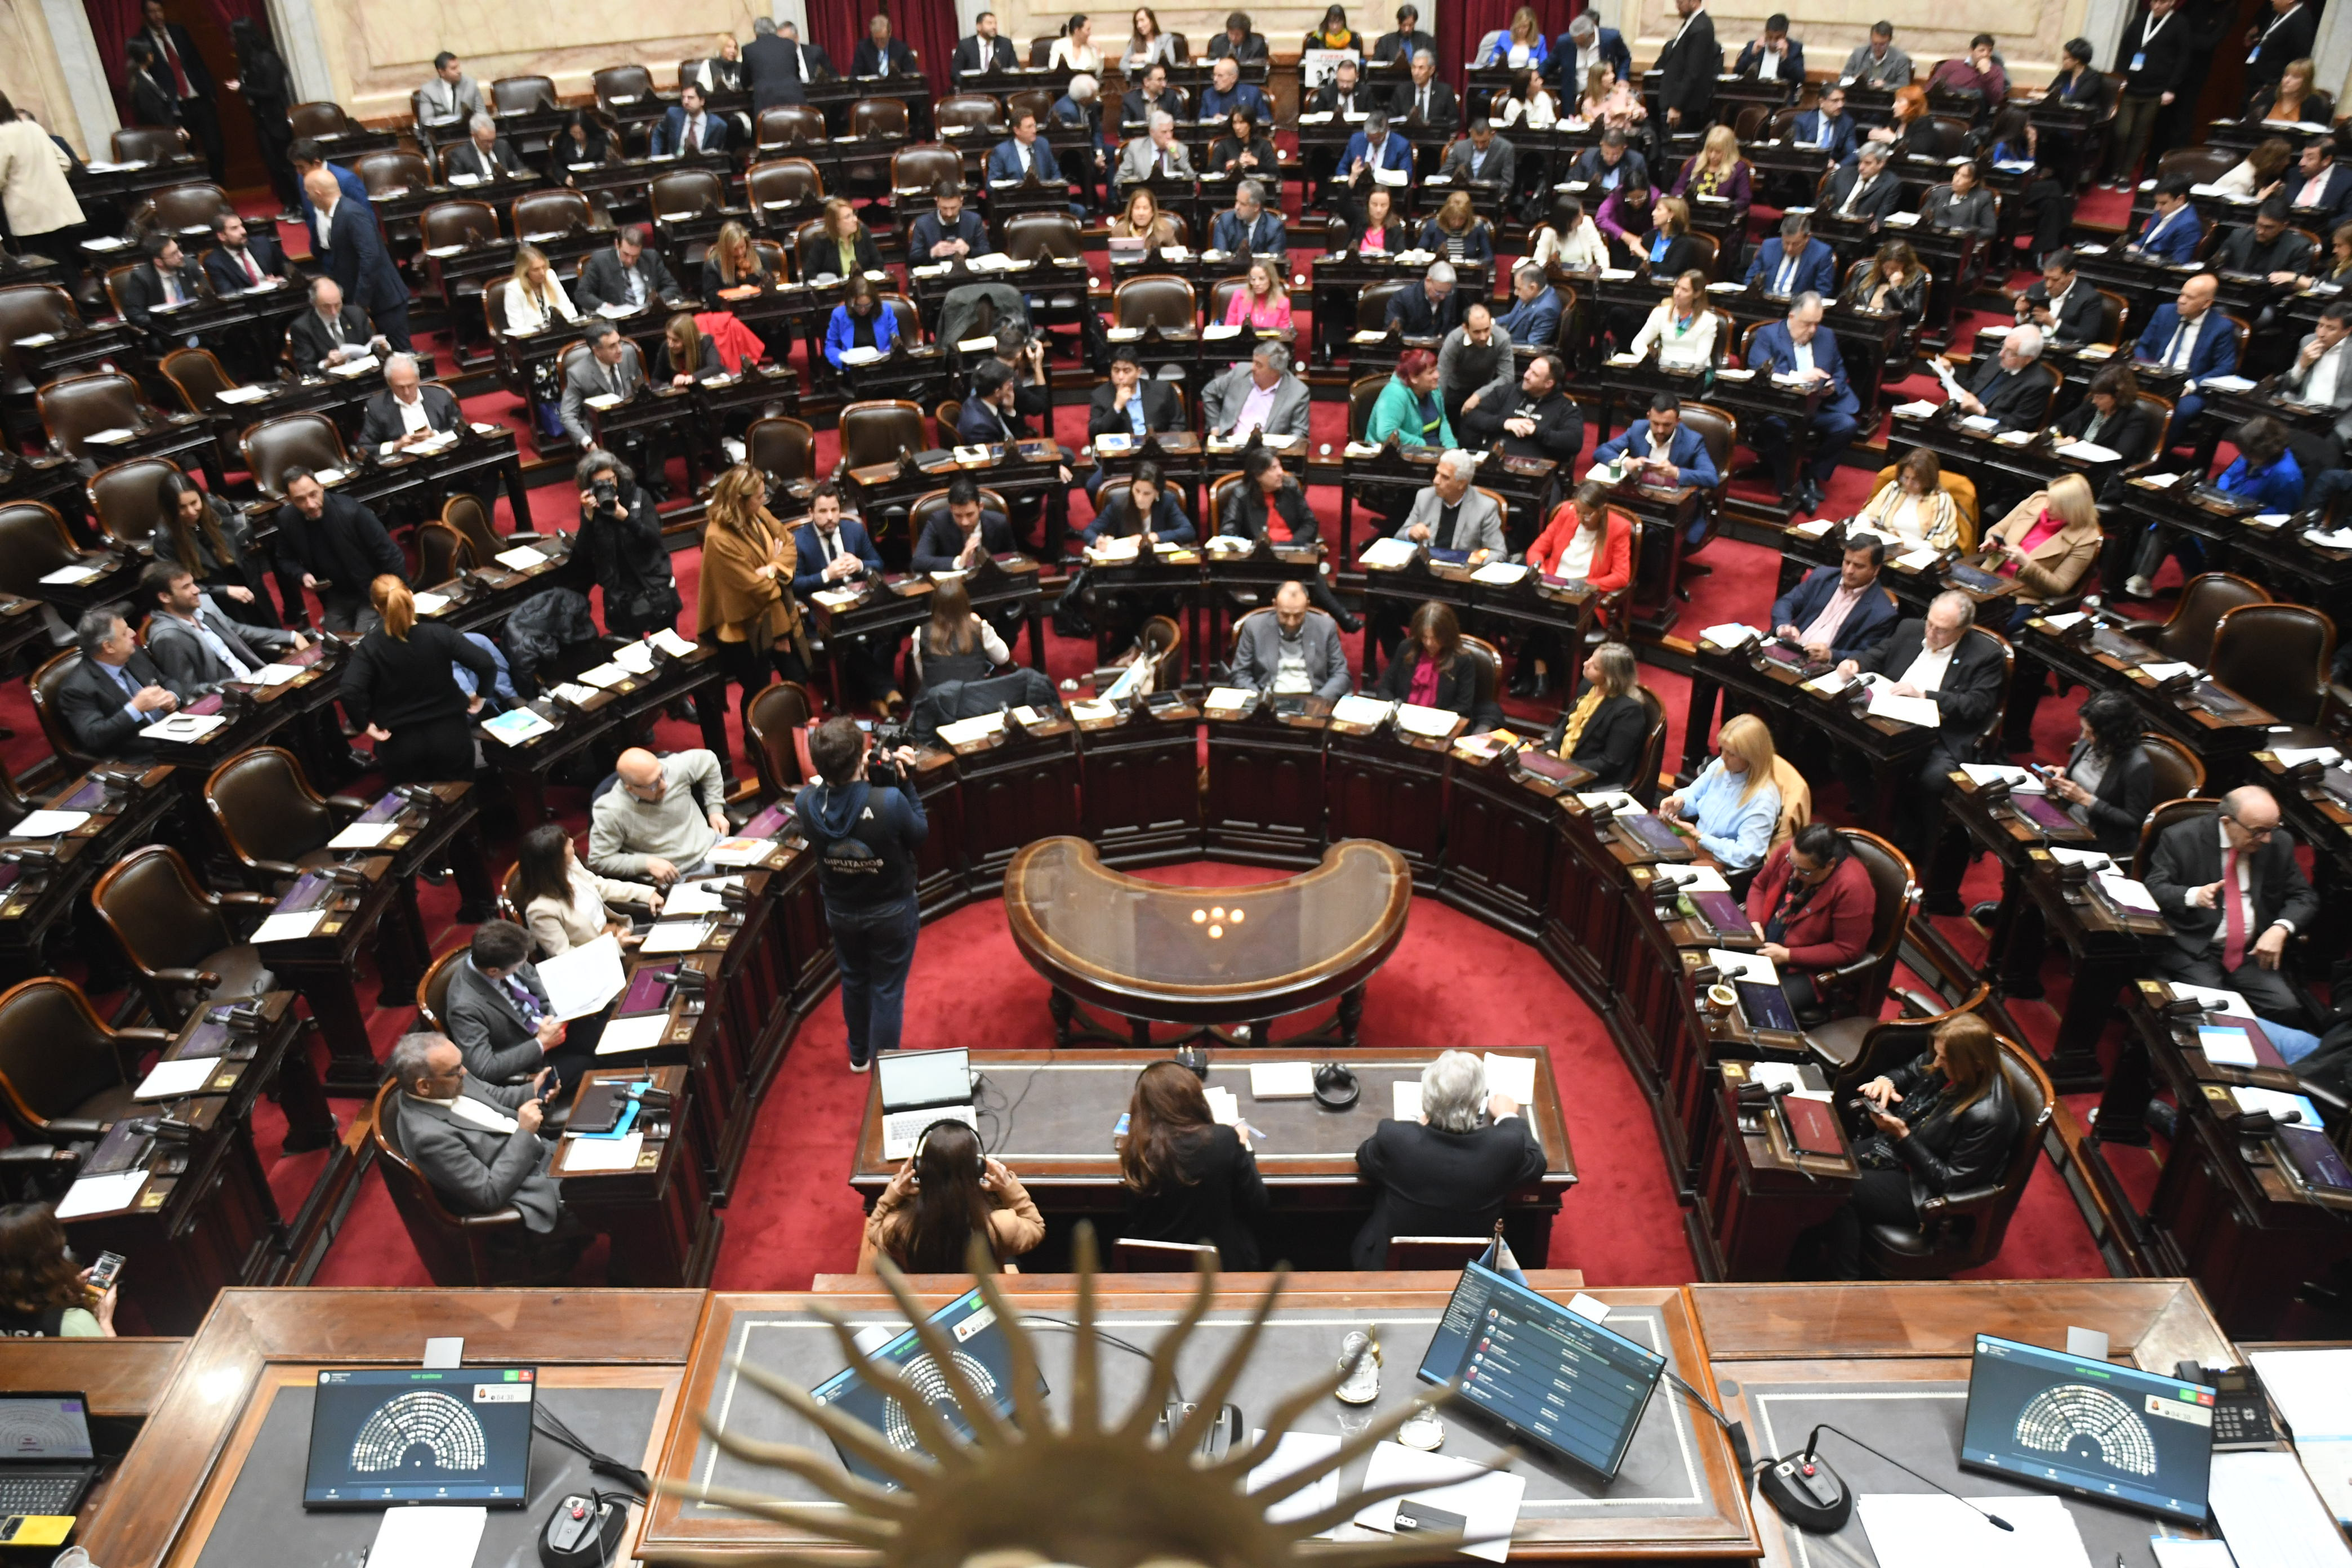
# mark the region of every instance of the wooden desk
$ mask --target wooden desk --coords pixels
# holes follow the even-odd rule
[[[1727,1438],[1666,1384],[1643,1415],[1629,1459],[1613,1484],[1525,1458],[1510,1461],[1529,1480],[1512,1552],[1521,1560],[1662,1558],[1711,1562],[1753,1557],[1759,1548]],[[1450,1295],[1454,1276],[1308,1275],[1286,1291],[1232,1396],[1253,1421],[1309,1373],[1328,1364],[1349,1329],[1377,1321],[1385,1354],[1378,1409],[1393,1407],[1420,1388],[1412,1375]],[[727,1363],[740,1354],[810,1386],[843,1364],[836,1344],[800,1295],[713,1295],[682,1404],[687,1412],[708,1412],[731,1431],[827,1450],[823,1435],[744,1383]],[[745,1554],[796,1547],[807,1535],[682,1495],[658,1500],[640,1546]],[[1612,1307],[1612,1326],[1664,1352],[1679,1374],[1704,1388],[1712,1384],[1706,1350],[1681,1292],[1664,1289],[1595,1290]],[[661,1458],[660,1477],[690,1487],[741,1487],[802,1500],[820,1496],[809,1483],[723,1458],[689,1420],[678,1420]],[[1106,1331],[1150,1337],[1191,1297],[1191,1282],[1160,1275],[1111,1275],[1098,1279],[1098,1320]],[[1228,1278],[1178,1368],[1188,1383],[1231,1344],[1258,1282]],[[1139,1357],[1113,1352],[1100,1362],[1105,1409],[1117,1418],[1137,1396],[1146,1372]],[[1052,1406],[1066,1405],[1070,1337],[1050,1331],[1035,1337]],[[1470,1419],[1448,1409],[1445,1453],[1493,1463],[1503,1454]],[[901,1321],[887,1296],[849,1294],[844,1281],[824,1301],[858,1323]],[[1074,1303],[1064,1281],[1023,1279],[1016,1287],[1024,1306],[1066,1317]],[[1343,1407],[1327,1401],[1302,1415],[1297,1429],[1339,1433]],[[1529,1281],[1562,1300],[1577,1288],[1562,1276],[1538,1272]],[[1342,1492],[1361,1484],[1361,1461],[1341,1472]],[[925,1281],[947,1285],[927,1306],[969,1286],[961,1281]]]
[[[1843,698],[1822,698],[1806,683],[1802,672],[1762,657],[1724,648],[1702,639],[1693,662],[1683,770],[1693,776],[1706,763],[1717,696],[1740,698],[1743,707],[1787,714],[1814,726],[1832,742],[1853,748],[1867,760],[1874,783],[1874,797],[1867,821],[1892,821],[1895,795],[1911,786],[1918,758],[1937,741],[1937,730],[1864,714]]]
[[[1685,1287],[1710,1356],[1724,1414],[1743,1422],[1757,1458],[1797,1452],[1816,1422],[1842,1425],[1963,1496],[2029,1494],[2002,1479],[1959,1471],[1956,1459],[1974,1337],[1980,1333],[2063,1348],[2069,1325],[2097,1329],[2108,1336],[2111,1359],[2167,1375],[2179,1359],[2240,1358],[2190,1280],[2123,1280],[1800,1284],[1699,1284]],[[1832,1538],[1801,1535],[1759,1500],[1751,1504],[1769,1568],[1874,1562],[1858,1516]],[[2091,1563],[2153,1568],[2150,1515],[2067,1499]],[[1883,1461],[1828,1436],[1822,1451],[1855,1492],[1915,1491],[1918,1486]],[[2168,1525],[2165,1533],[2197,1533]]]
[[[1801,1233],[1824,1221],[1851,1196],[1859,1172],[1842,1126],[1837,1154],[1800,1153],[1792,1149],[1779,1114],[1744,1113],[1737,1100],[1738,1089],[1750,1080],[1752,1064],[1727,1058],[1712,1088],[1713,1137],[1706,1145],[1698,1194],[1685,1220],[1690,1244],[1709,1279],[1773,1279],[1786,1276],[1791,1251]],[[1818,1068],[1802,1067],[1809,1087],[1822,1088]]]
[[[705,746],[723,760],[730,754],[724,724],[725,713],[714,689],[723,684],[726,673],[711,646],[698,646],[688,656],[659,656],[651,671],[600,690],[576,709],[562,705],[545,696],[528,705],[557,727],[520,745],[509,745],[477,724],[476,734],[484,742],[484,753],[504,775],[513,796],[518,819],[526,828],[548,818],[544,787],[559,767],[600,747],[615,754],[667,703],[699,693],[697,709]]]
[[[17,862],[0,866],[0,974],[7,984],[57,971],[50,958],[52,947],[79,943],[101,972],[115,963],[116,944],[102,930],[85,895],[100,876],[135,847],[155,838],[166,818],[184,803],[180,791],[170,786],[173,770],[164,764],[146,767],[126,764],[94,771],[69,780],[40,805],[48,809],[87,810],[94,814],[80,828],[56,839],[37,841],[0,838],[10,850],[40,847],[55,855],[55,864],[44,868]]]
[[[602,1082],[628,1083],[648,1079],[673,1098],[668,1110],[639,1114],[638,1131],[650,1124],[661,1133],[645,1132],[634,1167],[627,1171],[574,1172],[569,1164],[583,1147],[581,1139],[564,1138],[548,1173],[562,1181],[562,1204],[590,1226],[610,1237],[614,1276],[628,1285],[643,1287],[707,1286],[724,1231],[724,1217],[710,1206],[701,1152],[696,1148],[688,1068],[677,1066],[597,1068],[582,1077],[581,1090]]]

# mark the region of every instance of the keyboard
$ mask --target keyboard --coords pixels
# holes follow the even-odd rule
[[[887,1160],[902,1160],[912,1155],[924,1131],[937,1121],[951,1120],[976,1128],[973,1109],[968,1104],[887,1112],[883,1121],[883,1157]]]
[[[84,1484],[84,1477],[77,1472],[48,1475],[12,1476],[0,1477],[0,1515],[70,1515]]]

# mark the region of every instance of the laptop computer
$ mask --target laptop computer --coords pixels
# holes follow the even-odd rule
[[[73,1515],[99,1471],[89,1431],[85,1396],[79,1392],[11,1392],[0,1396],[0,1515]]]
[[[967,1050],[961,1048],[917,1052],[885,1052],[874,1063],[883,1110],[883,1158],[896,1160],[911,1156],[924,1129],[941,1120],[953,1120],[976,1127],[972,1108],[973,1083]]]

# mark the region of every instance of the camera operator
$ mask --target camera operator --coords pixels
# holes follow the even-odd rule
[[[793,802],[800,827],[818,858],[819,881],[840,971],[840,989],[852,1071],[866,1071],[876,1053],[898,1047],[905,986],[919,929],[915,853],[927,837],[928,823],[921,805],[902,769],[918,756],[911,747],[870,752],[873,738],[853,719],[836,716],[817,727],[808,749],[820,781],[801,790]]]
[[[641,637],[666,626],[674,627],[682,606],[656,509],[629,466],[609,451],[591,450],[575,468],[582,513],[574,559],[585,561],[584,580],[602,589],[605,630],[617,635]]]

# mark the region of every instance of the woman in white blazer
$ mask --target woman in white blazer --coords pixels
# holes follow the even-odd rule
[[[540,958],[553,957],[612,931],[628,941],[629,921],[614,909],[635,909],[658,915],[663,898],[654,887],[596,876],[580,862],[568,834],[560,825],[547,824],[533,829],[520,840],[511,897],[534,941]]]
[[[505,296],[505,331],[510,335],[530,335],[559,323],[576,324],[582,317],[571,301],[547,257],[537,248],[527,245],[520,247],[510,286]]]
[[[20,242],[84,224],[85,216],[68,180],[68,158],[37,121],[21,117],[5,95],[0,93],[0,212],[4,210],[9,229]]]

